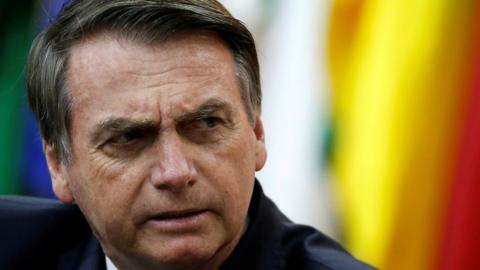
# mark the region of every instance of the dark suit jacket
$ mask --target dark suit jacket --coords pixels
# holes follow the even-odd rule
[[[67,205],[51,200],[22,197],[1,197],[0,202],[0,269],[60,269],[95,270],[105,269],[105,257],[97,240],[92,233],[80,210],[74,205]],[[343,270],[358,269],[374,269],[369,266],[357,260],[350,255],[337,243],[311,227],[293,224],[280,212],[272,201],[265,196],[259,183],[256,182],[249,212],[250,223],[244,235],[231,255],[222,266],[221,270],[234,269],[290,269],[294,270],[333,269]]]

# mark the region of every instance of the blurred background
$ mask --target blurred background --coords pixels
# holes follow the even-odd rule
[[[480,269],[480,115],[480,1],[469,0],[223,0],[224,4],[250,28],[256,38],[262,70],[264,98],[263,113],[269,157],[265,168],[257,175],[267,193],[292,220],[316,227],[342,243],[356,256],[382,269]],[[32,38],[54,19],[63,4],[63,0],[0,0],[0,194],[22,194],[46,197],[53,197],[36,127],[26,104],[24,85],[24,73],[26,56]]]

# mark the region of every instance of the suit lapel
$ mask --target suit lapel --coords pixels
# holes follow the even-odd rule
[[[60,258],[58,268],[60,270],[106,270],[105,256],[97,239],[96,239],[92,233],[89,238],[75,246],[66,251]]]

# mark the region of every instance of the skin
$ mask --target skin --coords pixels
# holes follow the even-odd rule
[[[97,236],[105,252],[119,269],[217,269],[233,250],[242,234],[253,189],[255,172],[262,168],[266,159],[263,127],[257,110],[255,123],[250,123],[241,98],[233,57],[226,44],[214,34],[191,34],[178,36],[158,45],[148,46],[103,33],[92,37],[73,46],[66,78],[73,100],[71,135],[73,160],[68,166],[60,162],[51,146],[43,143],[55,193],[65,203],[77,203]]]

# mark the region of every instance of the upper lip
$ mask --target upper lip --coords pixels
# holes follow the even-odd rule
[[[179,218],[192,215],[199,214],[206,211],[206,209],[203,209],[194,208],[190,209],[178,210],[171,211],[167,211],[156,214],[151,217],[151,219],[158,219],[162,220],[167,219]]]

